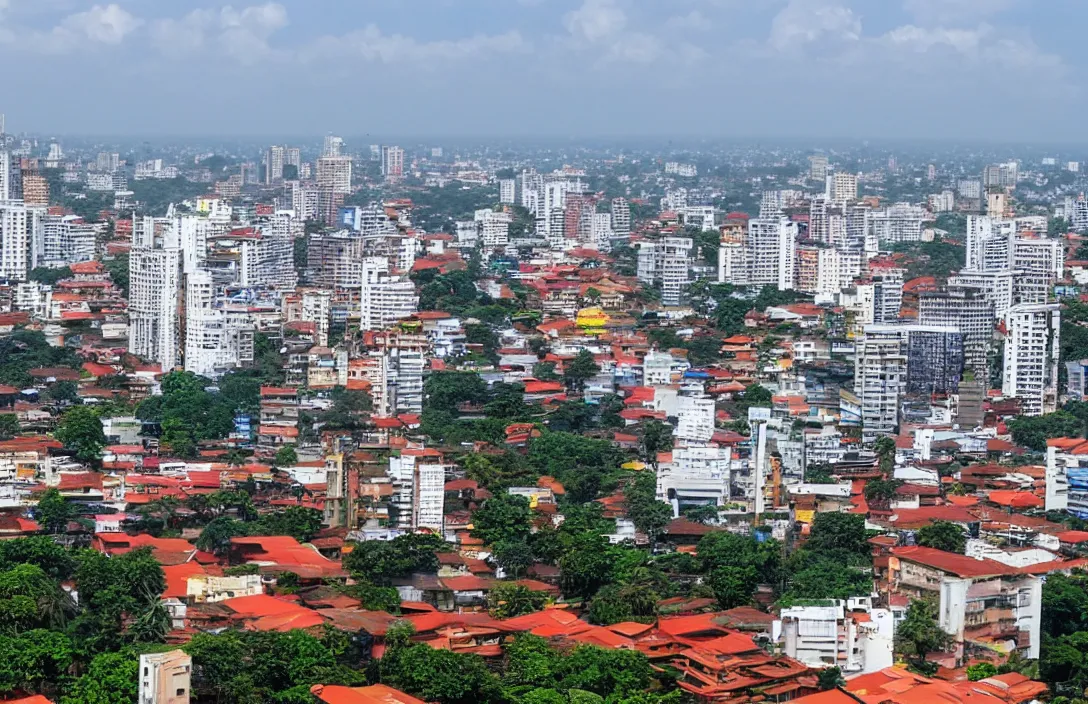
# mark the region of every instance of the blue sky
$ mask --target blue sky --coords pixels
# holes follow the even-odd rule
[[[11,131],[93,134],[258,135],[342,133],[346,135],[608,137],[630,136],[936,138],[1035,141],[1083,141],[1081,114],[1086,106],[1083,52],[1075,51],[1088,15],[1086,0],[299,0],[233,5],[201,4],[184,0],[0,0],[0,59],[7,65],[3,106]]]

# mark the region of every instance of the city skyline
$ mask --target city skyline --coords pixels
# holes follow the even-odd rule
[[[1076,116],[1085,99],[1075,80],[1080,59],[1072,54],[1072,29],[1088,9],[1066,0],[1049,3],[910,0],[768,0],[751,4],[725,0],[684,0],[666,5],[620,0],[425,1],[426,11],[413,11],[393,3],[293,2],[203,7],[187,2],[167,12],[144,0],[96,5],[55,0],[33,5],[11,2],[0,17],[0,51],[34,59],[12,79],[7,110],[12,126],[31,125],[53,134],[265,135],[330,130],[345,134],[389,133],[471,137],[661,135],[745,138],[916,138],[1041,141],[1079,138]],[[981,119],[985,105],[1004,105],[1000,119]],[[1018,100],[1002,100],[1010,85],[1016,86]]]

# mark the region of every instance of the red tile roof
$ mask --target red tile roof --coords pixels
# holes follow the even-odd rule
[[[965,578],[1011,575],[1019,572],[1016,568],[988,559],[977,559],[958,554],[935,549],[918,546],[894,547],[891,552],[897,558],[926,566],[944,572]]]

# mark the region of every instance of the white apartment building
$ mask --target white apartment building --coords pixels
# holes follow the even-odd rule
[[[797,224],[784,216],[769,218],[756,218],[749,221],[747,243],[748,285],[774,285],[780,290],[793,290],[795,283],[797,260]]]
[[[430,346],[426,335],[392,331],[379,334],[377,345],[364,359],[363,377],[370,382],[375,416],[386,417],[407,413],[418,414],[422,412],[423,398],[423,372],[426,366],[426,359],[430,352]]]
[[[639,280],[648,285],[659,287],[662,294],[662,303],[667,306],[678,306],[690,283],[693,242],[691,238],[679,237],[666,237],[659,240],[642,242],[639,246],[638,267],[637,273]]]
[[[873,211],[870,217],[870,224],[874,238],[879,242],[901,242],[922,241],[925,220],[931,219],[930,213],[923,207],[905,203],[896,203],[886,208]]]
[[[7,200],[0,202],[0,279],[11,281],[25,281],[28,275],[30,234],[29,229],[33,222],[29,215],[27,206],[21,201]]]
[[[382,330],[399,321],[412,315],[417,311],[419,301],[414,282],[389,274],[389,260],[383,257],[367,257],[362,260],[362,283],[360,291],[360,329],[365,331],[370,330]]]
[[[608,252],[611,250],[612,228],[612,217],[610,213],[593,213],[592,217],[591,236],[591,246],[602,252]]]
[[[39,211],[32,213],[36,223],[30,228],[33,236],[30,268],[42,267],[59,268],[75,263],[94,260],[97,234],[99,230],[97,226],[85,223],[77,216],[71,215],[65,216],[49,215]]]
[[[827,185],[827,195],[831,200],[840,202],[857,200],[858,196],[858,178],[857,174],[844,172],[837,172],[828,176]]]
[[[297,274],[294,267],[294,239],[303,233],[303,225],[295,216],[295,212],[290,210],[280,210],[270,217],[267,223],[260,227],[259,231],[255,237],[247,237],[242,240],[241,275],[240,283],[244,286],[267,286],[282,291],[293,290],[297,284]]]
[[[1021,415],[1035,416],[1056,411],[1058,398],[1058,371],[1060,332],[1060,304],[1031,305],[1018,305],[1011,308],[1005,314],[1006,337],[1005,342],[1002,393],[1006,396],[1018,398],[1021,403]]]
[[[176,248],[158,248],[134,245],[130,252],[129,267],[130,292],[129,297],[129,352],[160,363],[164,371],[169,371],[178,365],[178,300],[180,281],[180,250]],[[140,241],[134,232],[134,242]]]
[[[1065,248],[1063,240],[1055,239],[1046,239],[1023,236],[1016,236],[1014,243],[1012,261],[1014,270],[1047,275],[1053,283],[1063,277]]]
[[[499,187],[500,203],[505,204],[514,204],[516,201],[516,179],[503,179],[499,181]]]
[[[923,325],[944,326],[958,329],[963,337],[965,368],[971,370],[979,380],[989,376],[989,351],[995,323],[994,304],[985,297],[980,289],[948,286],[943,292],[923,292],[919,297],[919,307],[918,324]]]
[[[474,215],[475,221],[478,225],[478,232],[484,247],[491,249],[499,247],[505,247],[509,242],[509,227],[513,217],[505,211],[496,211],[489,209],[481,209],[476,211]]]
[[[706,396],[683,395],[678,397],[677,415],[678,423],[674,433],[675,438],[682,443],[700,444],[709,442],[713,435],[715,427],[715,403],[713,398]]]
[[[1013,239],[1015,235],[1015,221],[983,215],[967,215],[965,271],[1000,271],[1013,268]]]
[[[402,178],[404,174],[404,153],[403,149],[397,146],[382,146],[381,151],[381,159],[382,175],[388,180],[398,180]]]
[[[938,194],[931,194],[928,198],[928,203],[931,210],[935,213],[942,213],[954,211],[955,206],[955,194],[950,190],[946,190]]]
[[[863,441],[870,443],[882,436],[895,434],[897,429],[900,393],[906,381],[907,359],[903,346],[901,333],[897,331],[878,331],[867,327],[862,337],[856,342],[854,392],[861,402]]]
[[[877,324],[891,324],[898,321],[902,304],[904,281],[904,269],[888,269],[881,274],[873,277],[873,322]]]
[[[219,305],[211,272],[200,269],[186,275],[186,306],[184,370],[213,379],[253,359],[254,325],[244,311],[234,311]]]
[[[631,230],[631,218],[630,205],[625,198],[614,198],[611,202],[611,229],[614,237],[619,238],[624,238],[629,237]]]
[[[333,193],[346,195],[352,193],[352,159],[348,156],[325,156],[318,158],[316,165],[316,180],[319,187],[330,189]]]
[[[398,455],[390,456],[387,473],[393,485],[392,505],[396,507],[396,527],[405,530],[428,529],[442,535],[444,523],[444,492],[446,465],[437,463],[432,451],[405,449]]]
[[[805,430],[803,442],[804,464],[806,468],[819,464],[835,464],[843,458],[845,451],[842,445],[842,433],[833,425],[824,425],[819,431],[813,429]]]
[[[773,628],[782,644],[784,654],[814,668],[839,667],[844,674],[861,674],[879,671],[894,665],[894,617],[889,609],[873,608],[871,596],[860,596],[846,600],[827,600],[823,602],[782,608]]]
[[[813,196],[810,206],[808,236],[810,240],[828,245],[835,248],[843,248],[847,246],[847,218],[846,214],[847,206],[842,202],[837,202],[822,195]],[[761,207],[761,218],[764,216]]]
[[[669,352],[652,349],[643,357],[643,386],[668,386],[675,383],[674,375],[677,367],[677,361]]]
[[[267,151],[265,157],[265,183],[270,184],[282,180],[285,162],[285,147],[276,145],[270,147]]]
[[[320,346],[328,346],[332,304],[332,292],[328,290],[307,288],[302,291],[301,300],[301,321],[313,323],[315,327],[315,343]]]
[[[658,500],[668,503],[672,506],[674,517],[678,517],[685,508],[702,505],[721,506],[729,503],[731,491],[730,486],[731,449],[727,448],[706,446],[687,446],[674,448],[671,454],[671,461],[662,463],[658,466],[656,495]]]

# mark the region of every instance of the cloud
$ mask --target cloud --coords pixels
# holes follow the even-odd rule
[[[68,15],[49,31],[13,31],[8,27],[0,36],[0,40],[24,50],[50,54],[64,54],[91,47],[97,44],[112,45],[121,44],[127,36],[143,25],[143,21],[115,3],[107,5],[95,5],[85,11]]]
[[[566,14],[564,18],[564,26],[572,36],[593,43],[612,38],[622,31],[628,22],[625,12],[616,4],[615,0],[586,0],[579,8]]]
[[[502,34],[490,35],[479,34],[464,38],[423,42],[405,35],[384,33],[378,26],[371,24],[364,28],[341,36],[326,36],[301,52],[301,58],[306,61],[315,61],[324,59],[357,58],[367,61],[387,64],[412,62],[427,63],[469,59],[485,55],[525,52],[531,47],[518,31],[512,30]]]
[[[272,57],[273,51],[269,44],[272,35],[289,25],[287,11],[283,5],[276,3],[268,3],[237,9],[229,5],[218,10],[198,9],[179,19],[168,18],[156,21],[152,27],[152,39],[157,49],[167,55],[177,56],[203,50],[215,50],[232,57],[242,64],[251,64]]]
[[[862,32],[861,18],[849,8],[843,5],[826,3],[821,0],[790,0],[789,4],[774,17],[771,27],[769,42],[772,47],[780,51],[800,48],[818,40],[856,41],[861,38]]]

